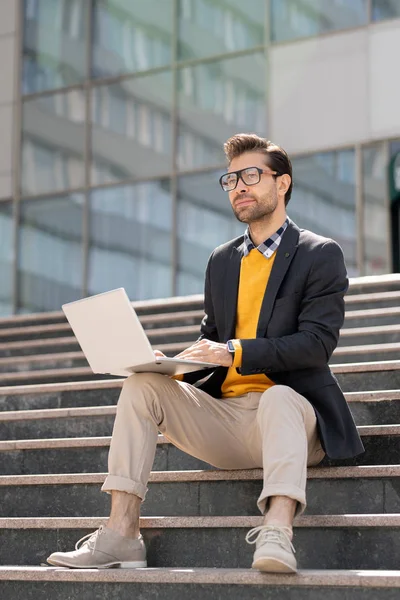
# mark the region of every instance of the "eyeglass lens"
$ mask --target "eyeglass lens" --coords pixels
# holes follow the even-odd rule
[[[246,185],[253,185],[258,183],[260,179],[260,175],[256,167],[249,167],[251,168],[244,169],[238,173],[234,172],[228,173],[222,177],[221,182],[222,186],[225,191],[231,191],[236,188],[238,181],[240,175]]]

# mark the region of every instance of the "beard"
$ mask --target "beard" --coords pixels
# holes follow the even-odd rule
[[[233,213],[238,221],[248,224],[265,219],[272,215],[276,210],[278,203],[278,197],[275,189],[272,189],[271,192],[262,196],[258,196],[251,194],[247,194],[244,196],[238,196],[235,200],[235,202],[245,197],[255,201],[255,203],[247,206],[238,208],[232,207]]]

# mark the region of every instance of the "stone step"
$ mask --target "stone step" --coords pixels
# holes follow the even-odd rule
[[[111,435],[117,407],[113,406],[100,406],[65,408],[36,409],[7,411],[0,411],[0,440],[47,438],[72,437],[95,437]],[[357,424],[361,425],[396,424],[400,423],[400,391],[370,393],[365,401],[362,394],[349,394],[350,408]],[[119,398],[117,393],[115,399]]]
[[[152,471],[149,483],[149,490],[141,509],[142,516],[160,515],[170,516],[259,516],[256,500],[262,490],[262,469],[232,471],[214,470],[188,471]],[[110,513],[110,496],[100,492],[106,473],[86,474],[0,476],[0,517],[101,517]],[[395,466],[310,468],[308,472],[307,495],[307,514],[358,514],[395,513],[400,511],[400,465]]]
[[[347,297],[352,295],[380,293],[391,291],[400,291],[400,274],[396,273],[391,273],[384,275],[378,275],[358,277],[349,279],[349,288],[347,293]]]
[[[339,343],[338,347],[349,346],[353,346],[373,344],[392,343],[400,343],[400,324],[396,325],[388,325],[365,327],[343,328],[340,333]]]
[[[4,358],[0,358],[0,373],[9,373],[29,371],[36,371],[50,369],[65,369],[67,368],[89,366],[83,352],[81,350],[72,352],[62,352],[8,357]],[[335,350],[331,360],[331,364],[339,364],[343,362],[354,362],[355,359],[361,361],[378,361],[394,359],[398,358],[400,354],[400,343],[393,343],[391,344],[380,344],[353,346],[343,346]],[[177,351],[178,353],[196,340],[193,339],[188,342],[159,345],[158,349],[162,350],[166,355],[173,356]]]
[[[344,324],[344,328],[371,326],[394,325],[399,324],[400,314],[400,306],[394,306],[396,307],[367,309],[357,310],[346,310]]]
[[[12,386],[0,388],[0,423],[4,425],[8,422],[27,422],[31,419],[38,421],[35,425],[41,437],[50,437],[53,430],[56,437],[73,437],[67,432],[70,425],[75,428],[76,419],[84,420],[95,423],[97,417],[109,419],[113,417],[123,382],[121,379],[87,382],[73,382],[50,384],[42,384],[27,386]],[[400,423],[400,414],[399,409],[400,389],[362,392],[350,392],[345,395],[358,425],[391,424]],[[85,435],[97,435],[94,429]],[[20,433],[24,425],[18,425]],[[51,421],[50,427],[46,423],[47,419]],[[16,437],[9,435],[5,437]]]
[[[377,514],[373,515],[314,515],[302,516],[295,520],[294,537],[299,569],[379,569],[383,571],[397,568],[400,549],[400,514],[387,515]],[[248,530],[262,523],[262,517],[232,516],[228,517],[142,517],[140,526],[147,545],[149,567],[170,567],[197,568],[201,567],[226,568],[248,568],[251,563],[254,546],[247,545],[244,538]],[[77,540],[107,522],[105,518],[1,518],[2,543],[0,547],[0,564],[25,565],[37,565],[44,561],[50,552],[58,550],[64,551],[73,549]]]
[[[107,468],[108,451],[110,442],[110,436],[84,437],[14,440],[6,440],[0,441],[0,452],[5,452],[5,459],[0,461],[0,475],[51,474],[106,472]],[[369,465],[395,465],[399,463],[400,449],[400,425],[377,425],[375,426],[358,426],[359,431],[366,449],[365,453],[354,458],[343,460],[336,460],[324,459],[322,466]],[[206,463],[186,454],[168,442],[164,436],[159,435],[153,470],[158,471],[200,470],[213,468]]]
[[[400,387],[400,361],[394,360],[337,364],[332,366],[332,372],[335,373],[342,388],[345,392],[356,391],[362,389],[396,389]],[[89,367],[73,367],[62,369],[46,369],[34,371],[9,372],[0,374],[0,386],[26,385],[44,383],[91,381],[110,379],[110,375],[104,375],[94,374]]]
[[[390,291],[388,292],[383,292],[362,294],[346,295],[345,298],[346,310],[362,310],[375,308],[396,307],[400,305],[400,291]]]
[[[400,571],[336,570],[302,570],[296,575],[265,574],[251,569],[177,568],[78,570],[50,567],[28,566],[0,566],[0,594],[8,600],[24,599],[29,600],[47,600],[52,597],[62,600],[68,600],[83,597],[87,600],[113,597],[122,600],[137,598],[156,600],[231,600],[239,597],[243,600],[331,600],[394,600],[400,587]]]

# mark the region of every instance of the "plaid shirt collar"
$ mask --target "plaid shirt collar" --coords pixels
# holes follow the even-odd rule
[[[287,228],[289,222],[287,218],[283,225],[270,237],[265,241],[258,246],[257,250],[267,258],[271,257],[280,245],[283,235]],[[249,228],[247,228],[244,235],[244,242],[245,246],[244,251],[244,257],[248,256],[250,251],[256,248],[252,241],[250,237]]]

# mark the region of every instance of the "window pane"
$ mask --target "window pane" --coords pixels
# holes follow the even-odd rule
[[[179,58],[182,60],[226,53],[253,47],[264,43],[265,4],[265,0],[247,0],[243,2],[236,0],[180,0],[178,9],[179,19]]]
[[[157,75],[133,78],[113,85],[96,87],[93,91],[92,114],[93,127],[92,132],[92,182],[95,184],[122,180],[127,178],[148,177],[169,173],[172,167],[171,154],[171,115],[172,93],[172,76],[169,71]]]
[[[54,88],[72,85],[84,80],[86,73],[86,40],[87,18],[87,3],[80,0],[24,0],[23,64],[23,93],[32,93]]]
[[[12,303],[13,271],[13,227],[12,202],[0,202],[0,278],[1,282],[0,293],[0,316],[6,316],[11,314],[13,310]]]
[[[34,195],[49,192],[60,191],[84,185],[84,128],[85,100],[83,90],[78,89],[65,93],[60,93],[31,100],[24,102],[23,107],[22,169],[22,178],[21,187],[23,195]]]
[[[393,156],[398,152],[400,152],[400,140],[396,140],[390,143],[390,152],[391,156]]]
[[[22,201],[19,232],[19,258],[18,273],[19,295],[18,307],[20,312],[34,312],[60,310],[62,304],[79,299],[82,293],[82,223],[84,196],[80,193],[67,196],[49,198],[38,200]]]
[[[368,21],[368,0],[322,0],[271,0],[271,35],[273,41],[285,41],[298,38],[308,37],[343,29],[365,25]]]
[[[389,214],[386,196],[387,192],[386,188],[387,168],[384,149],[381,144],[363,148],[363,188],[364,210],[364,271],[365,275],[388,273],[390,269],[388,262],[388,248]]]
[[[228,194],[222,191],[218,182],[221,172],[214,171],[204,174],[181,176],[178,182],[178,260],[177,293],[181,295],[203,293],[204,289],[204,277],[206,265],[211,252],[219,245],[244,233],[246,225],[237,221],[233,214],[229,200]]]
[[[93,190],[91,194],[90,211],[89,287],[89,294],[99,293],[124,286],[131,300],[168,297],[172,294],[172,206],[169,180],[162,180],[131,185]]]
[[[99,77],[113,76],[129,72],[142,71],[170,64],[172,60],[172,48],[173,0],[94,0],[93,9],[93,54],[92,77]]]
[[[293,195],[288,206],[288,214],[296,222],[298,226],[335,240],[340,244],[344,252],[349,276],[358,276],[357,257],[357,243],[355,194],[355,154],[353,150],[346,150],[292,158],[294,184]]]
[[[375,21],[397,18],[400,17],[400,4],[399,0],[372,0],[372,19]]]
[[[265,80],[266,62],[262,52],[253,55],[190,67],[182,68],[179,72],[179,118],[178,167],[182,169],[224,164],[223,143],[232,135],[240,131],[252,131],[264,137],[266,131]]]

